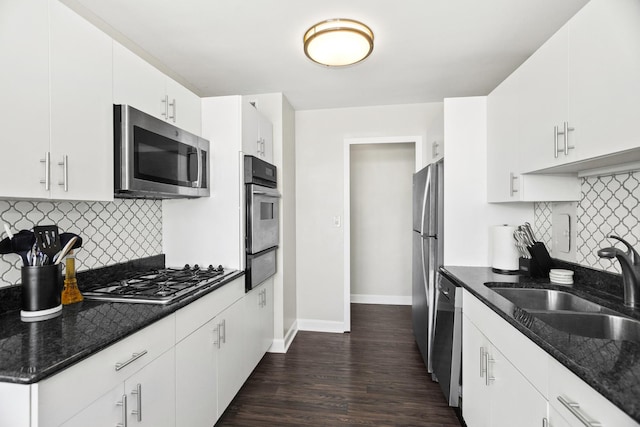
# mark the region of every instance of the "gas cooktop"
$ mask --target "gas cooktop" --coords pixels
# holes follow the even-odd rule
[[[225,269],[221,266],[204,268],[197,265],[191,266],[187,264],[182,268],[168,268],[135,273],[128,276],[124,279],[85,288],[82,293],[86,300],[100,300],[116,302],[162,304],[168,304],[203,289],[218,283],[228,276],[236,272],[236,270]]]

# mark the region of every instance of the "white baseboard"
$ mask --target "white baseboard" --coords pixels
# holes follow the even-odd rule
[[[297,319],[298,329],[301,331],[325,332],[332,333],[345,333],[344,322],[328,321],[309,319]]]
[[[298,332],[298,328],[297,321],[295,321],[283,339],[275,339],[267,352],[274,353],[286,353],[293,340]]]
[[[394,305],[412,305],[412,296],[401,296],[379,295],[373,295],[351,294],[351,303],[360,304],[371,304]]]

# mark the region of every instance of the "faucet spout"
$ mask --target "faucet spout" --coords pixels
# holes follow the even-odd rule
[[[630,244],[618,236],[611,235],[607,237],[623,242],[627,249],[626,252],[614,247],[609,247],[598,250],[597,255],[602,258],[612,259],[615,258],[619,261],[622,272],[624,292],[624,302],[625,306],[635,308],[640,308],[640,256]]]

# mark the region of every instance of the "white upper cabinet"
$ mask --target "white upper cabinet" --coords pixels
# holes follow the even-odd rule
[[[111,39],[56,0],[27,0],[1,3],[0,12],[4,18],[0,30],[0,48],[3,53],[3,65],[0,69],[0,87],[5,99],[0,108],[2,125],[7,143],[5,154],[6,163],[0,172],[0,197],[15,198],[83,200],[113,200],[112,81],[111,70],[112,64]]]
[[[568,155],[559,152],[564,146],[565,135],[559,135],[564,129],[564,123],[568,121],[568,78],[567,74],[568,62],[568,30],[565,26],[554,35],[519,68],[521,83],[520,127],[521,155],[521,166],[523,172],[533,171],[569,161],[575,157],[575,149],[568,150]],[[572,135],[569,131],[568,145],[572,145]]]
[[[51,77],[51,197],[55,199],[96,200],[113,200],[113,118],[112,95],[112,43],[111,38],[59,2],[51,1],[50,43],[51,47],[50,69]]]
[[[0,92],[4,98],[0,106],[0,126],[3,130],[3,166],[0,170],[0,197],[24,197],[47,198],[48,194],[40,180],[45,178],[45,165],[40,163],[40,159],[44,159],[49,149],[49,130],[48,13],[47,3],[41,0],[23,0],[0,2],[0,14],[3,18],[0,27],[0,50],[2,54],[2,66],[0,66]]]
[[[271,122],[258,111],[259,110],[244,97],[242,100],[242,151],[246,154],[254,156],[271,163],[273,162],[273,128]]]
[[[201,102],[199,97],[173,80],[168,77],[150,64],[117,42],[113,42],[113,104],[127,104],[144,112],[197,135],[201,135]]]
[[[592,0],[568,23],[569,35],[568,69],[569,83],[569,124],[575,128],[573,137],[578,157],[584,159],[629,149],[640,147],[640,128],[637,121],[640,115],[640,2],[636,0]]]
[[[523,174],[523,164],[528,164],[530,157],[536,155],[543,158],[545,153],[549,156],[549,149],[544,153],[545,145],[549,147],[549,138],[539,134],[538,139],[532,139],[527,132],[535,132],[531,123],[533,109],[524,101],[523,91],[531,95],[531,89],[522,83],[525,72],[531,70],[523,66],[517,70],[489,95],[487,101],[487,201],[492,202],[544,201],[565,201],[580,200],[580,182],[573,176],[533,174]],[[544,142],[537,145],[537,153],[532,153],[531,145],[536,141]]]

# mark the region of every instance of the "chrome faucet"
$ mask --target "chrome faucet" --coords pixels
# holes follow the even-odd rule
[[[635,308],[640,308],[640,256],[628,242],[618,236],[610,235],[606,237],[622,242],[628,250],[625,252],[615,247],[601,248],[597,253],[598,257],[610,259],[617,258],[621,266],[623,279],[624,295],[624,306]]]

